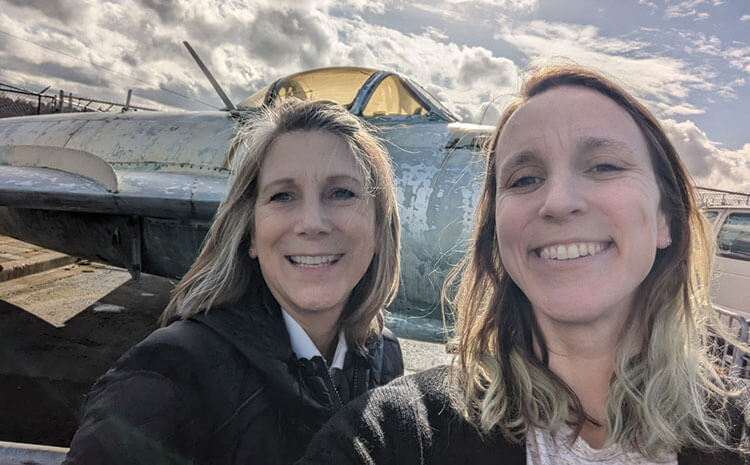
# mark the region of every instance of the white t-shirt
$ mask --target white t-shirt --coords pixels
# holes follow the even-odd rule
[[[325,360],[325,359],[302,327],[282,308],[282,313],[287,331],[290,337],[291,347],[297,358],[310,359],[318,355]],[[343,330],[339,332],[338,341],[332,362],[328,366],[330,372],[335,368],[342,370],[344,365],[345,358],[348,348]]]
[[[657,460],[652,460],[645,457],[637,451],[626,451],[618,444],[612,444],[604,448],[598,449],[592,448],[580,435],[571,445],[569,438],[574,434],[570,427],[566,426],[553,433],[549,431],[535,428],[531,428],[526,438],[526,458],[527,465],[567,465],[586,464],[609,465],[677,465],[677,453],[665,453]]]

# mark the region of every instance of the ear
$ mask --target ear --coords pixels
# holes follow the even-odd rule
[[[257,259],[258,257],[257,250],[255,246],[254,240],[251,239],[251,242],[250,247],[248,253],[251,259]]]
[[[671,245],[672,241],[670,228],[669,223],[670,223],[670,219],[669,215],[660,211],[658,215],[657,223],[657,249],[666,249]]]

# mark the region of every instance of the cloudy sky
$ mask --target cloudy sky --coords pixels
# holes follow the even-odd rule
[[[538,64],[568,60],[605,72],[630,89],[660,117],[699,185],[750,192],[750,2],[743,0],[418,0],[408,1],[375,0],[0,0],[0,81],[37,91],[48,86],[78,95],[123,101],[128,88],[134,89],[134,104],[170,109],[208,110],[222,105],[180,42],[188,39],[235,102],[279,77],[306,68],[339,65],[357,65],[395,70],[415,78],[466,120],[492,124],[528,69]]]

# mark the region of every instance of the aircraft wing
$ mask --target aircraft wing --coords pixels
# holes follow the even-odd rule
[[[225,194],[229,172],[229,150],[236,131],[236,122],[227,112],[204,112],[200,113],[165,113],[115,114],[81,113],[28,118],[8,118],[0,121],[0,233],[74,255],[104,261],[128,268],[136,275],[140,270],[174,277],[184,272],[184,263],[192,261],[218,205]]]
[[[0,205],[16,208],[69,211],[118,215],[132,215],[190,220],[210,221],[225,193],[227,185],[227,176],[211,176],[182,173],[171,173],[122,171],[117,173],[118,191],[112,193],[101,183],[80,175],[51,168],[15,166],[0,166]]]

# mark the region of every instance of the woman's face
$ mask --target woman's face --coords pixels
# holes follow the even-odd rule
[[[375,213],[373,201],[366,191],[363,177],[348,146],[340,137],[324,131],[296,131],[279,136],[266,155],[259,174],[257,199],[255,206],[254,231],[250,251],[251,257],[258,259],[263,277],[278,303],[299,322],[311,317],[320,318],[324,312],[329,321],[337,321],[353,288],[364,274],[373,258],[375,247]]]
[[[512,115],[499,137],[496,155],[496,232],[502,262],[509,275],[530,300],[539,323],[588,324],[599,322],[622,323],[630,310],[637,289],[652,267],[657,247],[666,247],[670,240],[666,217],[659,208],[660,197],[645,138],[629,114],[613,101],[598,92],[581,87],[566,86],[552,89],[531,98]]]

